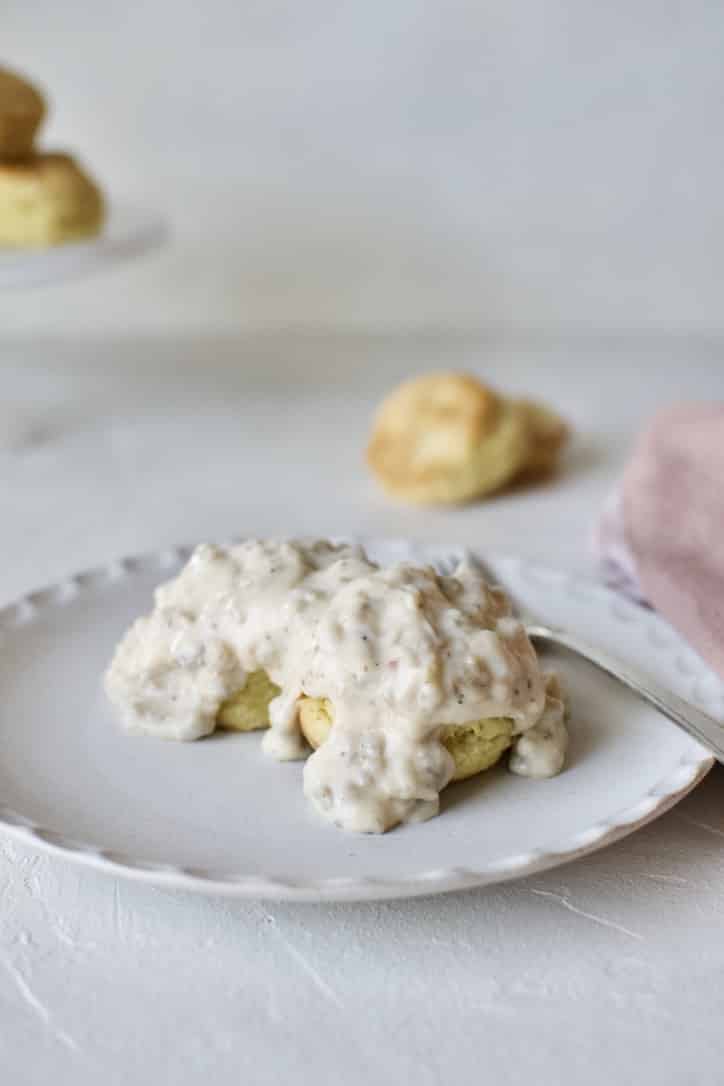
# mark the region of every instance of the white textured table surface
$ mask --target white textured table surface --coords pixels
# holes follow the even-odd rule
[[[717,770],[678,808],[627,840],[576,864],[506,887],[387,905],[302,907],[210,901],[122,882],[0,841],[0,1079],[4,1084],[89,1083],[365,1083],[520,1082],[524,1074],[540,1084],[721,1082],[724,949],[724,774]],[[0,345],[0,523],[2,527],[1,600],[105,558],[167,543],[244,532],[357,532],[476,542],[530,553],[586,570],[586,536],[598,506],[624,460],[635,428],[657,403],[684,395],[724,397],[719,345],[631,341],[553,343],[269,338],[255,342],[138,341]],[[369,408],[394,378],[419,368],[451,364],[477,368],[511,389],[544,395],[575,421],[580,434],[566,475],[556,486],[503,497],[466,511],[424,512],[387,505],[359,466]]]

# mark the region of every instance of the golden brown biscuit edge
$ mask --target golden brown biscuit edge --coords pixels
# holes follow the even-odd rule
[[[33,83],[17,72],[5,67],[0,67],[0,157],[17,158],[31,154],[37,133],[46,115],[46,103],[43,94]]]

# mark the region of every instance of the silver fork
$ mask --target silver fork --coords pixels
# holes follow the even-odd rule
[[[720,762],[724,762],[724,725],[697,707],[667,689],[655,680],[604,651],[574,633],[548,625],[519,605],[505,585],[500,585],[512,603],[518,618],[524,625],[531,640],[537,644],[561,647],[579,656],[620,682],[643,700],[650,704],[709,750]],[[465,557],[475,565],[490,584],[499,584],[498,578],[478,557],[468,552]],[[436,568],[444,575],[453,575],[458,559],[436,561]]]

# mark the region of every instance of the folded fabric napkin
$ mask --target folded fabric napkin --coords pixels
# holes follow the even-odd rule
[[[645,602],[662,614],[717,672],[724,675],[724,405],[681,405],[660,412],[639,439],[619,486],[605,508],[596,532],[595,545],[605,578],[610,584]]]

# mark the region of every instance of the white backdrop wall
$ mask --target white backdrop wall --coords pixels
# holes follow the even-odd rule
[[[88,282],[0,296],[0,335],[236,330],[297,325],[378,328],[519,328],[715,333],[724,332],[724,155],[721,134],[724,93],[724,6],[711,0],[682,4],[667,0],[374,0],[351,2],[336,0],[153,0],[128,5],[97,0],[1,0],[0,60],[25,69],[45,85],[54,103],[45,143],[78,149],[115,196],[143,200],[164,208],[174,222],[174,242],[163,254]]]

